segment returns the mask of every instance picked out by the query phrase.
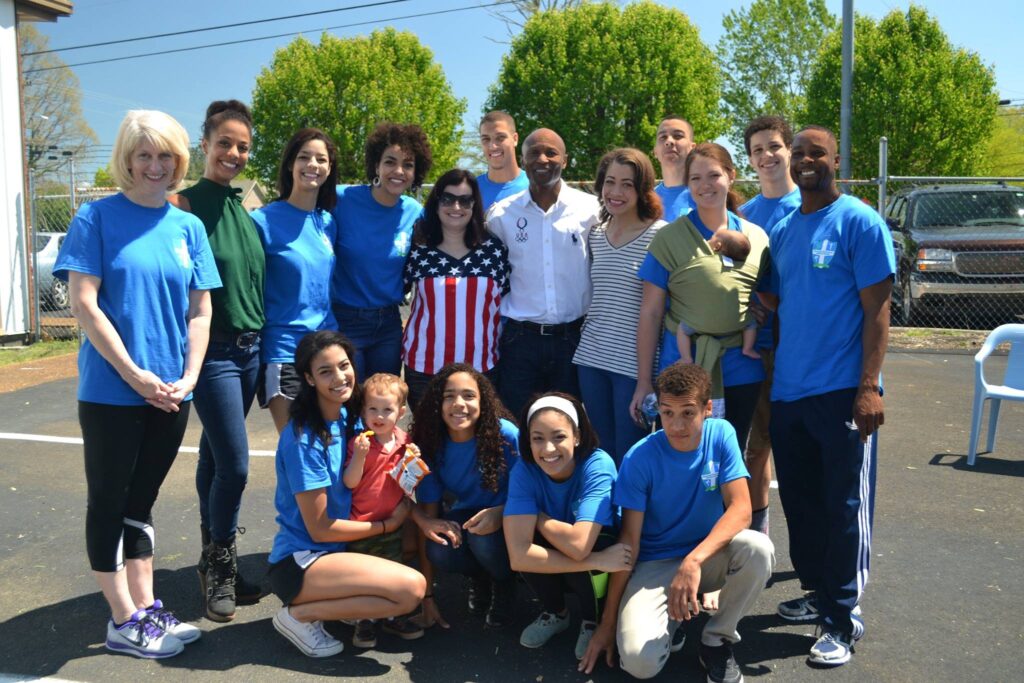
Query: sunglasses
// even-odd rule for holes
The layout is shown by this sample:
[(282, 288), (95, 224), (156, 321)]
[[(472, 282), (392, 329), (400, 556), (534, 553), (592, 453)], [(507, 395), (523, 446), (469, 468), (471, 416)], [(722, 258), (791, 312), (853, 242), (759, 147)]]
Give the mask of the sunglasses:
[(472, 208), (475, 202), (473, 195), (457, 195), (447, 192), (442, 192), (439, 197), (439, 202), (442, 207), (451, 207), (457, 205), (463, 208), (469, 209)]

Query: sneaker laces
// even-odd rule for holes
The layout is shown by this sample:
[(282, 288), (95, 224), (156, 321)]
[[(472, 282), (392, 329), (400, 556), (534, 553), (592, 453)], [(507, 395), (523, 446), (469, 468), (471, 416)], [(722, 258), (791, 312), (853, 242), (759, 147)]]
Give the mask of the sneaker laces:
[(156, 640), (165, 635), (166, 631), (157, 623), (153, 620), (144, 617), (136, 622), (143, 636), (143, 644), (149, 641)]
[(151, 610), (147, 611), (147, 617), (151, 617), (151, 621), (154, 621), (163, 631), (168, 631), (177, 626), (182, 622), (169, 610), (164, 607), (158, 599)]
[(306, 624), (308, 632), (312, 635), (318, 646), (327, 645), (331, 643), (334, 639), (324, 628), (322, 621), (317, 621), (315, 622), (309, 622)]

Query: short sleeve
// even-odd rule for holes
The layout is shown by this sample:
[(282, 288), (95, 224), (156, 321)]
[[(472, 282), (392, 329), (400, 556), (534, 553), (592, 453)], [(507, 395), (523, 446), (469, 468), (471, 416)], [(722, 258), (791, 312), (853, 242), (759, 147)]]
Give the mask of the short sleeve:
[(748, 478), (749, 474), (744, 464), (735, 430), (727, 421), (721, 420), (718, 425), (717, 434), (712, 447), (716, 449), (715, 458), (719, 463), (719, 482), (724, 483), (743, 478)]
[(584, 464), (584, 477), (579, 506), (575, 521), (593, 522), (605, 526), (611, 525), (614, 520), (612, 501), (613, 486), (615, 481), (615, 471), (614, 464), (610, 457), (600, 451), (593, 453)]
[(669, 272), (649, 251), (637, 272), (637, 277), (642, 280), (650, 283), (664, 290), (668, 289)]
[(103, 246), (99, 222), (100, 216), (90, 203), (86, 203), (78, 210), (70, 226), (60, 250), (54, 266), (54, 276), (67, 282), (69, 270), (102, 278), (103, 274), (102, 256)]
[(420, 483), (416, 490), (417, 502), (426, 504), (437, 503), (441, 500), (443, 492), (443, 487), (438, 474), (433, 469)]
[(300, 440), (294, 440), (287, 446), (282, 454), (284, 467), (290, 491), (292, 495), (331, 486), (331, 478), (328, 469), (328, 459), (317, 439), (318, 446), (307, 444), (304, 438)]
[(510, 286), (511, 282), (510, 277), (511, 271), (508, 248), (500, 239), (494, 236), (493, 240), (495, 244), (495, 256), (498, 261), (498, 284), (502, 296), (507, 296), (510, 291)]
[(508, 495), (504, 509), (504, 516), (519, 515), (536, 515), (539, 511), (539, 506), (534, 488), (535, 483), (528, 470), (530, 465), (520, 459), (513, 467), (509, 479)]
[(197, 290), (207, 290), (223, 287), (205, 229), (199, 219), (195, 218), (190, 227), (190, 231), (192, 242), (192, 260), (193, 264), (192, 279), (190, 283), (190, 289)]
[(857, 221), (857, 229), (853, 237), (851, 260), (857, 289), (862, 290), (895, 274), (895, 261), (891, 235), (887, 226), (878, 215), (872, 211), (872, 215)]

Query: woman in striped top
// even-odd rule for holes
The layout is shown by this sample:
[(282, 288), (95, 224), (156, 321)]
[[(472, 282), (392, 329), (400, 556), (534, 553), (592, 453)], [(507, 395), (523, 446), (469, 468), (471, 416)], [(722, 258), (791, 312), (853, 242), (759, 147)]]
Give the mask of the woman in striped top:
[(452, 169), (440, 177), (427, 198), (423, 216), (415, 227), (412, 248), (405, 266), (404, 281), (407, 290), (415, 289), (410, 316), (403, 335), (403, 358), (410, 405), (415, 408), (431, 377), (447, 364), (457, 362), (468, 364), (491, 379), (497, 362), (501, 297), (509, 290), (508, 250), (503, 243), (486, 229), (478, 184), (472, 174), (462, 169)]
[(633, 421), (629, 408), (637, 380), (636, 339), (643, 285), (636, 273), (655, 234), (665, 223), (661, 221), (662, 205), (654, 190), (655, 173), (651, 161), (643, 152), (632, 148), (619, 148), (608, 153), (599, 161), (594, 187), (601, 201), (600, 223), (592, 228), (587, 240), (591, 255), (592, 300), (574, 359), (577, 366), (583, 403), (598, 433), (601, 445), (618, 464), (632, 445), (646, 434), (647, 430)]

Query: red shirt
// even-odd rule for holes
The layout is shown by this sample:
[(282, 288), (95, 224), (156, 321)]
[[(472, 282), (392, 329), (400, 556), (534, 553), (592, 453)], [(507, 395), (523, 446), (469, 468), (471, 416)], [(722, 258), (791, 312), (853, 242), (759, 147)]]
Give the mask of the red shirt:
[[(391, 451), (385, 453), (382, 444), (374, 437), (369, 437), (370, 447), (365, 459), (362, 477), (359, 483), (352, 491), (350, 519), (358, 521), (377, 521), (389, 518), (405, 494), (389, 474), (403, 455), (408, 438), (404, 431), (397, 427), (394, 431), (394, 443)], [(354, 453), (355, 439), (349, 441), (345, 467), (351, 462)]]

